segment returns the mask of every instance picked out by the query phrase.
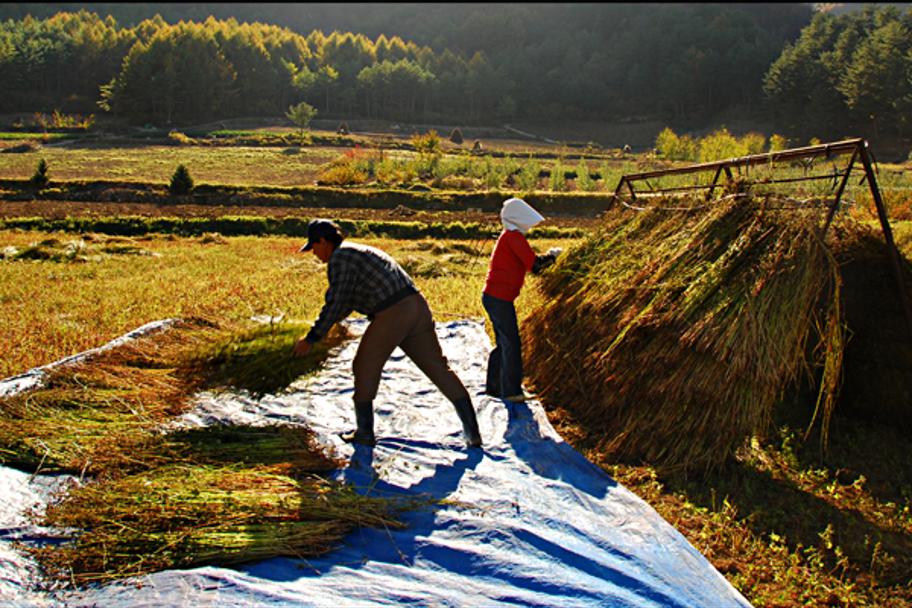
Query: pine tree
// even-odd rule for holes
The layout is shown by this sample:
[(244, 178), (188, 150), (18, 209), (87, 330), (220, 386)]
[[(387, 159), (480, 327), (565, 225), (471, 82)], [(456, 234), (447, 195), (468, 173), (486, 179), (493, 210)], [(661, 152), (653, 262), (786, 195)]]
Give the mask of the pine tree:
[(171, 178), (169, 188), (169, 192), (173, 195), (180, 195), (189, 194), (192, 190), (194, 186), (193, 180), (190, 175), (187, 169), (183, 164), (179, 164)]
[(30, 182), (35, 188), (40, 189), (47, 187), (49, 183), (49, 179), (47, 175), (48, 165), (44, 159), (40, 159), (35, 172), (31, 178)]

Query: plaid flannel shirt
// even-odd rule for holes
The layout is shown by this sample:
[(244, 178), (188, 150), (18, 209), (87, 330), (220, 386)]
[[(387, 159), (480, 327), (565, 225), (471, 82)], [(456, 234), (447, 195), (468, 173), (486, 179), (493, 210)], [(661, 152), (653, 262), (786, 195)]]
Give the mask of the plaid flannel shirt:
[(381, 250), (365, 245), (343, 242), (330, 256), (327, 269), (329, 284), (325, 298), (325, 303), (316, 321), (306, 337), (307, 341), (313, 343), (320, 341), (328, 332), (334, 324), (356, 311), (369, 317), (410, 295), (418, 292), (414, 282), (395, 260)]

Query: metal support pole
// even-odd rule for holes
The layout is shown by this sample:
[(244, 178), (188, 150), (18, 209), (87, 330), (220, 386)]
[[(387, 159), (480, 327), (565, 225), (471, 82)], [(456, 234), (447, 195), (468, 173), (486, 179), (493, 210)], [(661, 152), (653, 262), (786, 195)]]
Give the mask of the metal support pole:
[(706, 200), (710, 200), (714, 191), (722, 170), (722, 166), (718, 166), (716, 170), (710, 186), (708, 191), (706, 195)]
[(900, 300), (905, 314), (910, 336), (912, 338), (912, 309), (910, 305), (901, 266), (899, 254), (895, 244), (884, 204), (873, 169), (867, 142), (863, 141), (859, 146), (859, 154), (865, 170), (868, 182), (888, 248), (898, 287)]

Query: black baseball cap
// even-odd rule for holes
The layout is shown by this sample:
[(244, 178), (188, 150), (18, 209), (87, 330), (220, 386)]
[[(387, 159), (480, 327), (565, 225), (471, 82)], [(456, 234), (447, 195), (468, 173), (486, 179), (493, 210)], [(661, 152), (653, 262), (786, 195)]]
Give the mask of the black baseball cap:
[(307, 232), (308, 242), (299, 250), (303, 252), (309, 251), (313, 246), (315, 242), (322, 238), (330, 240), (336, 240), (342, 235), (341, 230), (337, 224), (329, 220), (323, 219), (315, 219), (309, 222)]

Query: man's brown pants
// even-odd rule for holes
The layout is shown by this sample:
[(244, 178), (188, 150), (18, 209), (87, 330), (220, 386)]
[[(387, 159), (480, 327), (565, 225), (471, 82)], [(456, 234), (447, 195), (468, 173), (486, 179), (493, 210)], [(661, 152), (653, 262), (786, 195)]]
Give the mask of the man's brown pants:
[(458, 377), (450, 368), (436, 335), (432, 314), (424, 297), (419, 293), (407, 297), (395, 304), (376, 314), (362, 337), (353, 362), (355, 388), (353, 397), (355, 402), (369, 402), (376, 397), (383, 367), (397, 345), (452, 403), (469, 395)]

